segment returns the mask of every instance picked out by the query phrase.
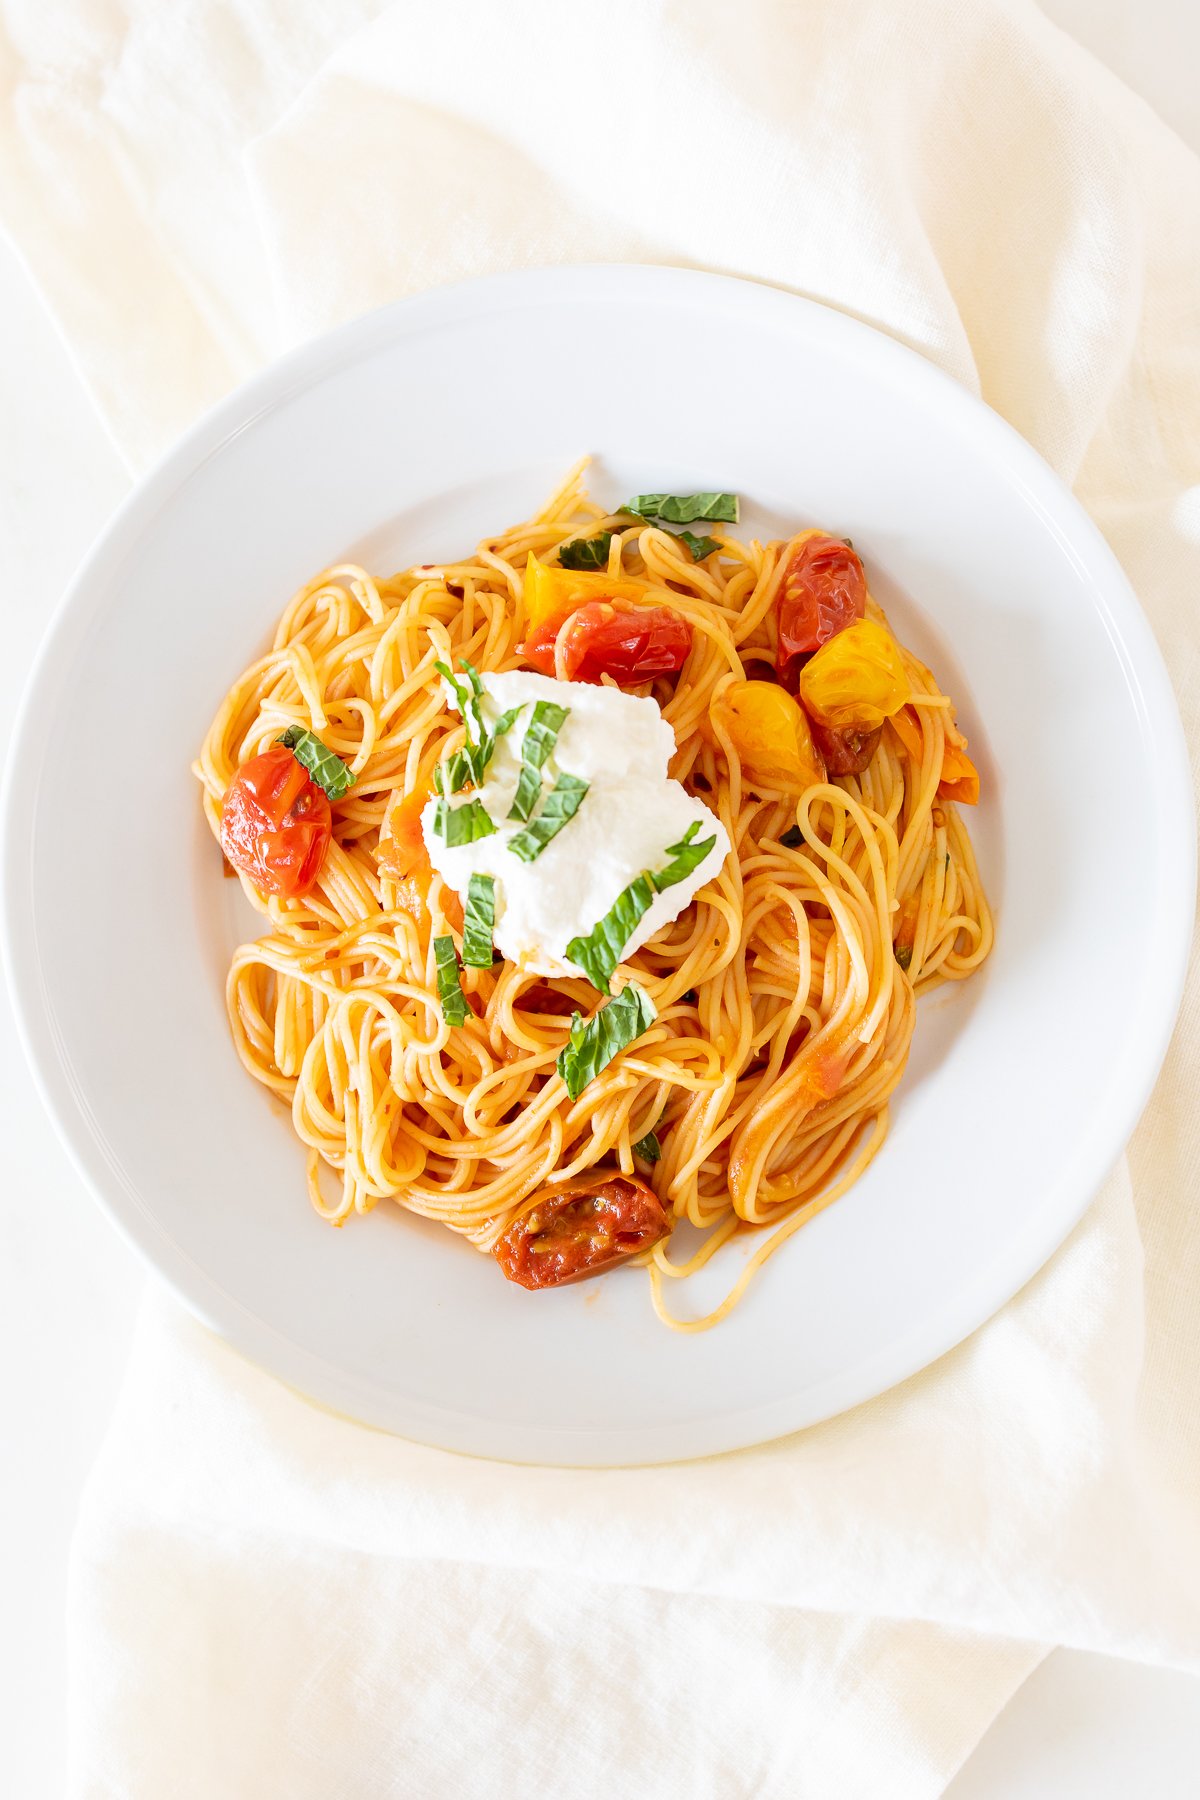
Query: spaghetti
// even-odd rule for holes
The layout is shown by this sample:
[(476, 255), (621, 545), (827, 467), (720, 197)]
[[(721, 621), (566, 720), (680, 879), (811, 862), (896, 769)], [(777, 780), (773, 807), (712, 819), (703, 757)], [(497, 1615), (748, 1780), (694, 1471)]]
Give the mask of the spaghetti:
[[(235, 952), (226, 998), (236, 1049), (249, 1073), (286, 1104), (307, 1151), (311, 1202), (334, 1225), (391, 1198), (491, 1251), (546, 1212), (547, 1195), (607, 1192), (606, 1181), (652, 1190), (670, 1227), (687, 1221), (703, 1234), (693, 1254), (672, 1256), (672, 1234), (650, 1228), (626, 1246), (647, 1267), (659, 1316), (685, 1331), (722, 1319), (772, 1250), (854, 1183), (885, 1141), (890, 1098), (905, 1070), (918, 997), (942, 981), (967, 978), (990, 952), (993, 924), (956, 798), (972, 799), (974, 773), (950, 703), (927, 668), (894, 641), (868, 595), (861, 624), (887, 637), (905, 700), (840, 730), (833, 702), (813, 729), (819, 766), (804, 780), (785, 779), (769, 747), (796, 685), (805, 708), (835, 645), (854, 649), (849, 632), (828, 638), (829, 653), (789, 649), (782, 623), (806, 542), (813, 554), (836, 542), (809, 531), (788, 542), (742, 543), (721, 526), (702, 540), (589, 501), (580, 464), (542, 510), (457, 563), (416, 567), (382, 581), (350, 563), (330, 568), (294, 595), (268, 649), (223, 700), (195, 766), (216, 837), (238, 774), (288, 734), (344, 761), (354, 782), (335, 802), (314, 884), (298, 897), (268, 892), (243, 872), (245, 893), (265, 919), (264, 935)], [(440, 1000), (438, 955), (463, 927), (460, 899), (426, 861), (405, 874), (380, 851), (389, 812), (433, 794), (436, 770), (467, 740), (434, 665), (504, 673), (535, 659), (527, 601), (531, 570), (559, 571), (562, 547), (583, 542), (618, 606), (664, 610), (687, 627), (683, 668), (638, 685), (658, 702), (678, 746), (669, 773), (718, 817), (733, 849), (683, 912), (620, 963), (613, 987), (637, 983), (653, 1019), (571, 1098), (558, 1066), (576, 1013), (594, 1016), (599, 995), (583, 977), (536, 974), (512, 961), (458, 970), (464, 1022), (449, 1024)], [(706, 1263), (737, 1231), (762, 1232), (725, 1302), (704, 1318), (676, 1319), (666, 1305), (667, 1284)], [(579, 601), (555, 628), (544, 667), (564, 678), (586, 604)]]

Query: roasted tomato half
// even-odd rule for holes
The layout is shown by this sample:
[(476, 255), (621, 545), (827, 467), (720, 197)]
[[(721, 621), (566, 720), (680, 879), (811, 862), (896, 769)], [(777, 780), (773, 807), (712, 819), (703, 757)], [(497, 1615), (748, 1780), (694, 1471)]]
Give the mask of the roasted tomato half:
[(228, 861), (247, 876), (261, 893), (299, 899), (313, 887), (332, 837), (331, 808), (326, 794), (310, 777), (290, 749), (279, 743), (245, 763), (234, 778), (223, 802), (220, 843)]
[(506, 1277), (529, 1290), (550, 1287), (594, 1275), (649, 1247), (670, 1230), (670, 1220), (657, 1196), (643, 1181), (618, 1173), (597, 1171), (539, 1192), (524, 1213), (511, 1224), (492, 1250)]
[(776, 674), (783, 685), (795, 693), (803, 660), (831, 637), (864, 617), (867, 589), (862, 563), (855, 551), (842, 540), (817, 532), (803, 539), (789, 557), (776, 604), (777, 628)]
[(625, 601), (598, 600), (580, 605), (564, 622), (552, 621), (531, 631), (521, 651), (525, 661), (544, 674), (556, 674), (556, 647), (561, 633), (565, 679), (596, 683), (608, 674), (622, 687), (636, 686), (682, 669), (692, 645), (692, 629), (683, 617), (668, 607), (645, 607)]

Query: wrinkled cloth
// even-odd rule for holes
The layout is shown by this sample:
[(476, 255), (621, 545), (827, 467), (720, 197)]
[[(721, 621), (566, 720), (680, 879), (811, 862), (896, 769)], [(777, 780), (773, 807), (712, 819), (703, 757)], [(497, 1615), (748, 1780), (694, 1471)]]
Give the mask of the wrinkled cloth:
[[(851, 1414), (770, 1446), (672, 1468), (594, 1472), (515, 1468), (418, 1447), (333, 1416), (259, 1372), (157, 1292), (142, 1318), (124, 1393), (85, 1497), (72, 1558), (69, 1610), (71, 1795), (295, 1800), (563, 1796), (925, 1800), (936, 1795), (1049, 1645), (1077, 1645), (1200, 1671), (1200, 1228), (1197, 1211), (1200, 984), (1193, 964), (1178, 1030), (1155, 1094), (1121, 1164), (1058, 1255), (996, 1318), (929, 1370)], [(1140, 101), (1023, 0), (767, 0), (576, 4), (337, 0), (1, 0), (0, 211), (132, 471), (143, 469), (201, 409), (283, 347), (392, 297), (499, 268), (614, 259), (690, 264), (762, 279), (848, 310), (914, 347), (1003, 412), (1072, 485), (1123, 561), (1167, 656), (1194, 754), (1200, 725), (1200, 164)], [(1114, 1023), (1137, 944), (1114, 947)]]

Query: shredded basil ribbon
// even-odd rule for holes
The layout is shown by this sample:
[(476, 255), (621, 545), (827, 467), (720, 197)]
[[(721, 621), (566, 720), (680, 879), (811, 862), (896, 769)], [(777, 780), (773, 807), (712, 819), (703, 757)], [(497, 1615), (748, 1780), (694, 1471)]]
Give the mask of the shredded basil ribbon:
[(556, 1066), (572, 1101), (576, 1100), (586, 1087), (615, 1056), (644, 1033), (657, 1017), (656, 1010), (648, 995), (632, 982), (586, 1021), (577, 1012), (572, 1015), (568, 1043), (557, 1057)]
[(446, 663), (437, 660), (433, 667), (445, 680), (455, 695), (467, 734), (467, 743), (436, 768), (434, 780), (440, 794), (455, 794), (469, 782), (481, 787), (498, 739), (510, 729), (523, 709), (524, 703), (500, 715), (491, 733), (487, 729), (482, 710), (483, 688), (477, 671), (468, 659), (463, 659), (461, 665), (465, 680), (460, 681)]
[(576, 538), (561, 545), (559, 549), (559, 564), (564, 570), (607, 570), (613, 531), (607, 531), (590, 538)]
[(665, 850), (673, 860), (658, 872), (646, 871), (635, 878), (621, 893), (610, 910), (587, 937), (575, 937), (565, 947), (568, 959), (582, 969), (595, 987), (602, 993), (608, 993), (611, 977), (638, 924), (650, 906), (656, 893), (661, 893), (684, 879), (700, 865), (715, 846), (715, 834), (698, 843), (693, 841), (701, 827), (699, 821), (693, 821), (683, 839)]
[(508, 845), (510, 851), (526, 862), (534, 861), (575, 814), (588, 790), (589, 783), (563, 771), (545, 799), (538, 814), (526, 828), (515, 836)]
[(638, 495), (618, 510), (623, 513), (629, 513), (648, 519), (658, 519), (668, 523), (684, 525), (699, 521), (737, 523), (739, 516), (739, 498), (731, 493), (702, 492), (690, 495), (646, 494)]
[(451, 807), (445, 799), (440, 799), (436, 806), (433, 826), (435, 833), (443, 838), (448, 847), (456, 847), (482, 839), (494, 833), (495, 825), (479, 800), (472, 798), (461, 806)]
[(524, 822), (529, 819), (542, 789), (542, 768), (554, 749), (559, 732), (571, 710), (552, 702), (539, 701), (534, 706), (533, 713), (522, 742), (522, 766), (519, 781), (508, 817)]
[(436, 968), (438, 992), (444, 1020), (451, 1026), (465, 1025), (470, 1009), (462, 990), (453, 938), (447, 935), (434, 938), (433, 946)]
[(655, 1130), (652, 1129), (632, 1146), (632, 1152), (634, 1156), (651, 1163), (657, 1163), (661, 1158), (661, 1146)]
[(342, 798), (354, 784), (356, 778), (346, 763), (307, 728), (291, 726), (282, 735), (278, 741), (292, 752), (312, 779), (322, 788), (332, 802)]
[(672, 535), (684, 543), (691, 553), (694, 562), (699, 562), (721, 548), (716, 540), (709, 536), (697, 536), (689, 531), (683, 530)]
[(487, 969), (492, 967), (494, 959), (495, 884), (493, 876), (474, 872), (470, 877), (464, 913), (463, 947), (462, 958), (464, 965)]

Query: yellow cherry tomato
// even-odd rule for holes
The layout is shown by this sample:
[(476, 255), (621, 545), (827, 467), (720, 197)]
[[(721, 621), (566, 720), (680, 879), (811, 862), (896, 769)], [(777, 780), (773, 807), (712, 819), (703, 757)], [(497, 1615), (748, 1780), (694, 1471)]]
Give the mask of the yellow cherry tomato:
[(530, 551), (527, 562), (524, 586), (524, 600), (527, 631), (531, 633), (556, 619), (561, 620), (577, 607), (590, 600), (618, 597), (638, 598), (645, 594), (647, 584), (632, 577), (611, 576), (604, 572), (567, 570), (542, 562)]
[(808, 721), (795, 699), (774, 682), (752, 680), (732, 683), (713, 700), (709, 715), (731, 741), (750, 785), (761, 785), (773, 791), (799, 792), (826, 779), (823, 762), (815, 747)]
[(815, 652), (800, 672), (799, 697), (811, 719), (828, 729), (871, 731), (898, 712), (911, 698), (911, 688), (898, 647), (888, 629), (866, 617), (833, 635)]

